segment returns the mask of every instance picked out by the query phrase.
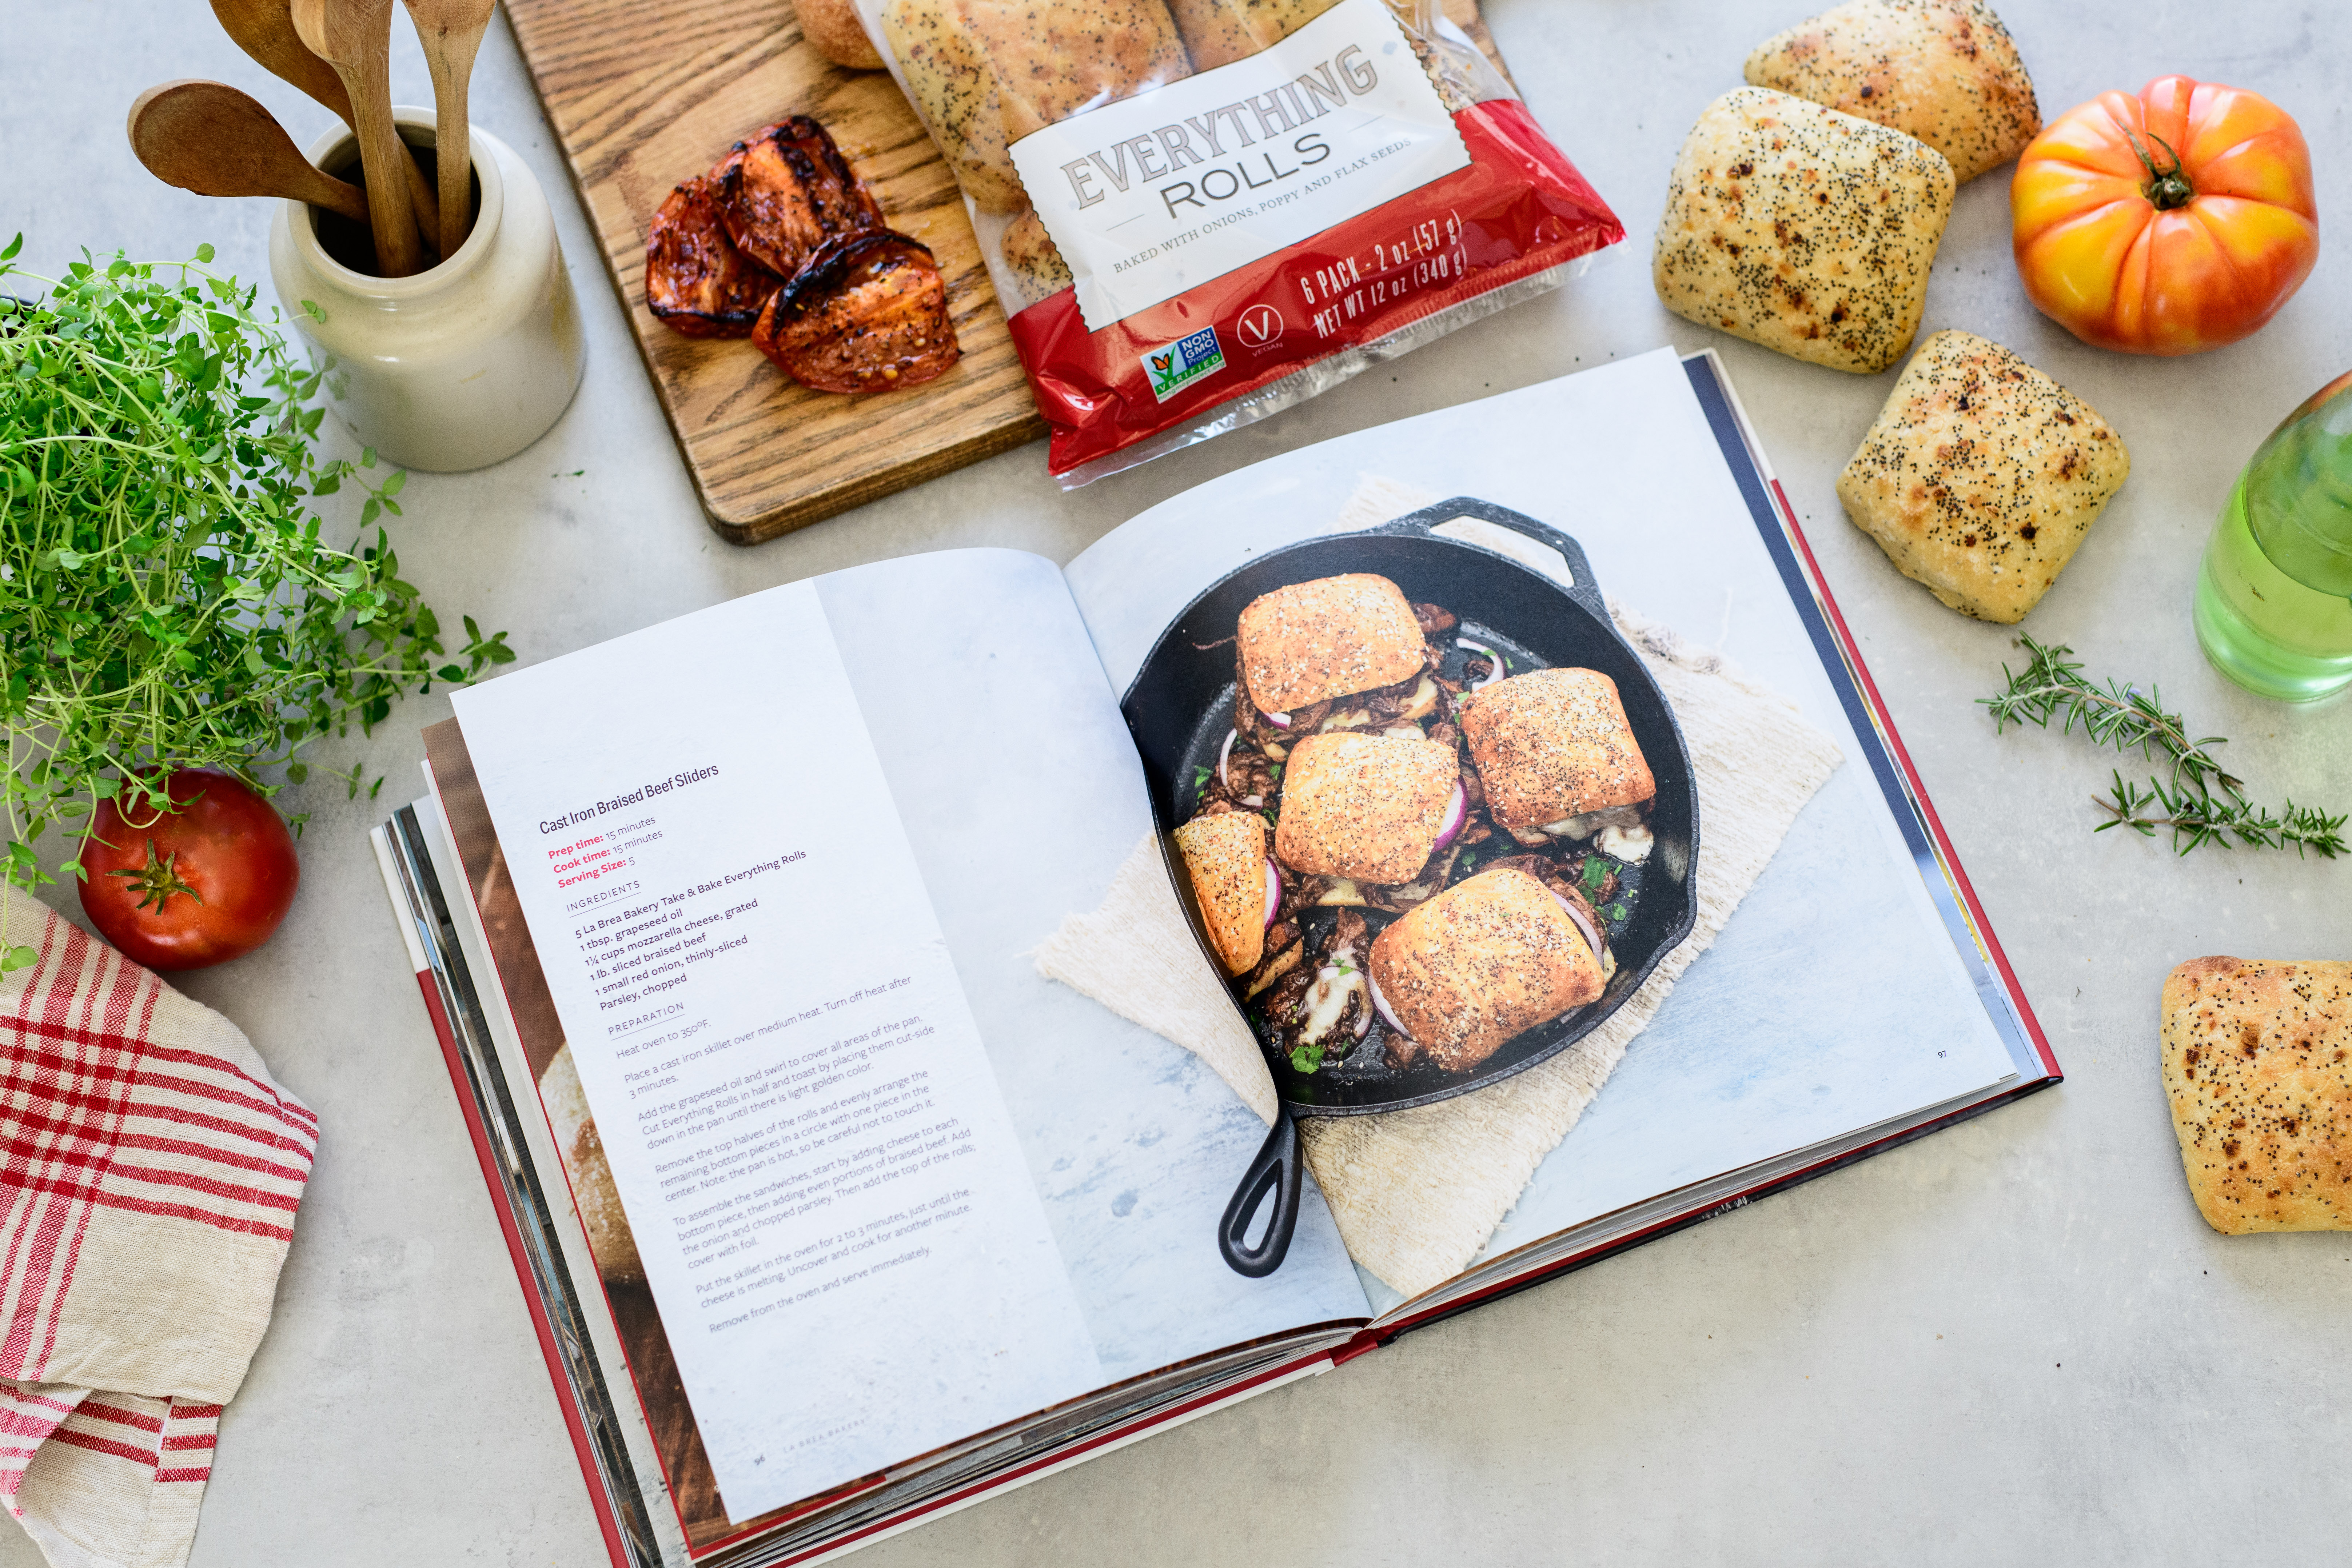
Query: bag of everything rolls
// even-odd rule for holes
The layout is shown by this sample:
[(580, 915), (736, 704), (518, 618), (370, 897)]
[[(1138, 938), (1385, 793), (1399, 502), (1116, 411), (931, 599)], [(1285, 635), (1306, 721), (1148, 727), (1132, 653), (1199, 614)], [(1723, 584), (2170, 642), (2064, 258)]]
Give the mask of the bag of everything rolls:
[(1543, 132), (1487, 58), (1429, 0), (856, 0), (868, 32), (957, 177), (1039, 408), (1051, 427), (1050, 469), (1068, 488), (1272, 414), (1486, 312), (1555, 286), (1624, 232), (1607, 205)]

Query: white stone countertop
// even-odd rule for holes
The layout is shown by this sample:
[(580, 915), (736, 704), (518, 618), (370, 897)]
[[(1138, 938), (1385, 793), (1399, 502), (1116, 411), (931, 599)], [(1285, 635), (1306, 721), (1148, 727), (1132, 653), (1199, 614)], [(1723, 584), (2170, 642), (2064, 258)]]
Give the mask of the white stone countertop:
[[(513, 143), (549, 189), (586, 322), (589, 376), (564, 420), (521, 457), (474, 475), (411, 477), (395, 537), (404, 571), (449, 622), (467, 611), (537, 660), (751, 590), (898, 552), (988, 542), (1066, 558), (1145, 506), (1271, 452), (1671, 343), (1720, 350), (2068, 1078), (2063, 1087), (1419, 1334), (1382, 1352), (869, 1549), (862, 1565), (1628, 1562), (2188, 1563), (2254, 1547), (2273, 1562), (2341, 1560), (2352, 1236), (2216, 1237), (2189, 1201), (2157, 1071), (2157, 994), (2166, 970), (2189, 956), (2352, 957), (2352, 867), (2232, 849), (2177, 859), (2162, 843), (2089, 831), (2114, 758), (2057, 735), (1995, 735), (1973, 700), (1997, 688), (2010, 633), (1945, 611), (1843, 521), (1832, 483), (1895, 380), (1817, 370), (1669, 316), (1649, 288), (1648, 247), (1681, 135), (1763, 37), (1807, 15), (1804, 0), (1491, 0), (1491, 25), (1538, 118), (1625, 219), (1630, 242), (1580, 284), (1466, 330), (1287, 415), (1066, 496), (1032, 446), (749, 551), (706, 528), (505, 23), (493, 24), (475, 80), (475, 121)], [(578, 1469), (362, 833), (417, 780), (418, 728), (448, 713), (440, 692), (316, 760), (388, 774), (380, 803), (310, 786), (302, 893), (284, 931), (260, 953), (184, 984), (246, 1029), (281, 1079), (321, 1113), (325, 1133), (268, 1338), (227, 1415), (192, 1563), (201, 1568), (603, 1562)], [(2189, 621), (2197, 558), (2239, 466), (2277, 419), (2352, 362), (2352, 119), (2339, 89), (2352, 16), (2321, 1), (2233, 5), (2001, 0), (2048, 112), (2173, 71), (2261, 89), (2297, 116), (2313, 146), (2327, 248), (2305, 288), (2262, 333), (2228, 350), (2168, 362), (2090, 350), (2030, 309), (2008, 257), (2007, 168), (1962, 188), (1937, 263), (1922, 331), (1960, 326), (2007, 343), (2108, 416), (2132, 448), (2133, 475), (2027, 629), (2074, 645), (2095, 671), (2157, 684), (2264, 798), (2352, 805), (2352, 704), (2295, 711), (2238, 693), (2202, 662)], [(214, 202), (160, 185), (134, 163), (121, 127), (133, 95), (167, 78), (213, 76), (251, 90), (307, 142), (325, 113), (244, 59), (201, 6), (18, 3), (0, 20), (0, 242), (21, 226), (37, 271), (89, 249), (169, 260), (209, 239), (239, 277), (264, 280), (268, 204)], [(430, 102), (406, 22), (395, 25), (395, 99)], [(38, 1562), (28, 1540), (0, 1526), (0, 1568)]]

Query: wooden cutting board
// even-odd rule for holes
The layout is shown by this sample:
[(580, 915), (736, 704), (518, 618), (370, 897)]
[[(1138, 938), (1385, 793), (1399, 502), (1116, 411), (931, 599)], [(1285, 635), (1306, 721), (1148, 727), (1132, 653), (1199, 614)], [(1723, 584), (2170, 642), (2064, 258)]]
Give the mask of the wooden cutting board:
[[(713, 528), (732, 543), (761, 542), (1045, 436), (956, 185), (935, 148), (887, 71), (854, 72), (833, 66), (802, 38), (792, 0), (707, 0), (656, 5), (644, 0), (506, 0), (509, 21), (557, 137), (656, 390)], [(944, 376), (918, 389), (851, 397), (812, 393), (778, 374), (746, 341), (689, 340), (665, 328), (644, 306), (644, 249), (649, 219), (674, 184), (709, 167), (737, 139), (793, 112), (819, 119), (876, 193), (891, 226), (929, 246), (942, 272), (963, 358)], [(1445, 0), (1445, 11), (1502, 67), (1473, 0)]]

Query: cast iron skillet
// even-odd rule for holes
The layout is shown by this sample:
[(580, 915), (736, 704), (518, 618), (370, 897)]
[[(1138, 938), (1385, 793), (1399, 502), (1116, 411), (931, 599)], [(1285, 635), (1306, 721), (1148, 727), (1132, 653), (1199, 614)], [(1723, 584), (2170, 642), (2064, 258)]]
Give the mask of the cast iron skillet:
[[(1601, 670), (1615, 679), (1633, 730), (1657, 783), (1650, 821), (1655, 842), (1626, 922), (1610, 934), (1618, 967), (1599, 1001), (1513, 1038), (1472, 1072), (1451, 1075), (1425, 1063), (1402, 1070), (1388, 1068), (1379, 1050), (1360, 1048), (1337, 1068), (1305, 1075), (1260, 1040), (1286, 1110), (1242, 1179), (1219, 1226), (1219, 1250), (1237, 1273), (1260, 1278), (1280, 1267), (1291, 1239), (1303, 1183), (1299, 1117), (1355, 1115), (1421, 1106), (1479, 1089), (1549, 1059), (1607, 1019), (1694, 927), (1698, 820), (1692, 764), (1676, 720), (1641, 659), (1615, 630), (1580, 544), (1549, 526), (1485, 501), (1456, 498), (1363, 532), (1320, 537), (1276, 550), (1223, 578), (1189, 605), (1149, 653), (1120, 706), (1140, 754), (1167, 867), (1207, 961), (1223, 974), (1171, 835), (1195, 807), (1199, 770), (1212, 765), (1233, 720), (1237, 615), (1251, 600), (1276, 588), (1347, 572), (1389, 576), (1411, 601), (1441, 604), (1462, 619), (1461, 634), (1508, 654), (1512, 666), (1572, 666)], [(1510, 527), (1561, 552), (1575, 579), (1570, 587), (1495, 552), (1429, 531), (1465, 516)], [(1276, 1197), (1273, 1217), (1256, 1246), (1246, 1245), (1247, 1230), (1270, 1191)]]

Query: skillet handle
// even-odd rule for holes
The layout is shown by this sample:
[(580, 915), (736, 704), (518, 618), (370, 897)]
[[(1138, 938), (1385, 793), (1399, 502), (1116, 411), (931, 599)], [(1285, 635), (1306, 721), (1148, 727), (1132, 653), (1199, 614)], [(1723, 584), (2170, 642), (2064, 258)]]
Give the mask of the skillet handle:
[[(1280, 1111), (1264, 1143), (1242, 1178), (1219, 1224), (1218, 1243), (1223, 1258), (1234, 1271), (1247, 1278), (1263, 1278), (1280, 1268), (1293, 1237), (1303, 1185), (1303, 1142), (1296, 1119), (1286, 1109)], [(1245, 1245), (1253, 1220), (1271, 1191), (1275, 1206), (1264, 1237), (1255, 1247)]]
[(1572, 580), (1567, 590), (1608, 623), (1605, 600), (1580, 544), (1573, 537), (1547, 523), (1488, 501), (1467, 496), (1450, 499), (1392, 521), (1384, 529), (1426, 535), (1437, 527), (1454, 519), (1468, 517), (1510, 529), (1559, 552), (1566, 563)]

